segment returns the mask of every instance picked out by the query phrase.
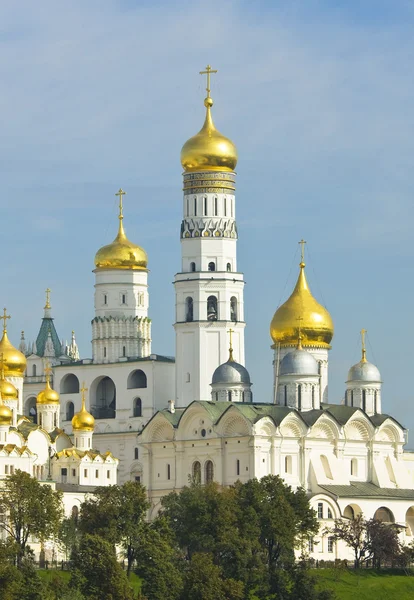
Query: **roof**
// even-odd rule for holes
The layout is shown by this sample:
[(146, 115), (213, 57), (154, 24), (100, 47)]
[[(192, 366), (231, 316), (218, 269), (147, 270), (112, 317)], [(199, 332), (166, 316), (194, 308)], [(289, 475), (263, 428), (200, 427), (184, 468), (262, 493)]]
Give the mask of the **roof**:
[(48, 317), (42, 319), (42, 321), (38, 335), (36, 339), (36, 355), (42, 357), (44, 356), (45, 347), (49, 332), (50, 332), (55, 353), (55, 356), (58, 357), (62, 355), (62, 346), (60, 341), (52, 318), (46, 318)]
[(99, 457), (106, 461), (109, 457), (117, 461), (110, 451), (105, 452), (107, 453), (102, 454), (97, 451), (93, 450), (85, 451), (73, 447), (71, 448), (64, 449), (55, 454), (56, 460), (58, 460), (61, 458), (68, 458), (73, 457), (77, 459), (81, 459), (85, 457), (85, 456), (89, 457), (92, 461)]
[(87, 367), (95, 367), (100, 364), (103, 364), (107, 367), (112, 365), (118, 367), (123, 364), (127, 363), (150, 362), (154, 362), (175, 363), (175, 359), (174, 357), (155, 354), (151, 354), (150, 356), (144, 357), (125, 357), (121, 361), (114, 363), (98, 363), (94, 362), (89, 358), (76, 361), (72, 361), (68, 364), (67, 362), (60, 362), (62, 364), (54, 365), (53, 369), (61, 367), (71, 368), (80, 366)]
[(7, 444), (5, 445), (0, 445), (0, 451), (3, 451), (9, 454), (15, 451), (19, 453), (21, 455), (26, 452), (30, 454), (33, 454), (27, 446), (21, 446), (23, 447), (18, 446), (15, 444)]
[(318, 486), (330, 493), (337, 498), (371, 498), (386, 499), (390, 498), (395, 499), (414, 499), (414, 489), (388, 488), (381, 488), (370, 482), (355, 482), (348, 485), (320, 485)]

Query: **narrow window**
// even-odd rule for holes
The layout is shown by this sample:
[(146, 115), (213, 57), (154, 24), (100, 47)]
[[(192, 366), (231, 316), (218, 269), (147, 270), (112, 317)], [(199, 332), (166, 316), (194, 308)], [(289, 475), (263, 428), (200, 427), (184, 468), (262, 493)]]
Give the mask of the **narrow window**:
[(32, 375), (35, 376), (36, 376), (37, 372), (37, 368), (35, 364), (32, 367)]
[(123, 346), (123, 357), (126, 357), (126, 348), (127, 347)]
[(139, 456), (139, 449), (136, 447), (134, 450), (134, 459), (137, 460), (138, 460)]
[(288, 474), (292, 474), (292, 457), (290, 456), (285, 456), (285, 473)]
[(194, 200), (194, 216), (197, 216), (197, 197), (195, 197)]
[(96, 470), (95, 473), (95, 477), (98, 478), (99, 478), (99, 470)]
[(189, 383), (191, 381), (191, 377), (189, 372), (187, 372), (186, 375), (186, 383)]
[(231, 272), (231, 263), (227, 263), (227, 264), (226, 268), (227, 272)]
[(228, 401), (231, 402), (232, 402), (232, 391), (229, 391), (228, 394)]
[(331, 509), (328, 506), (327, 511), (327, 517), (328, 519), (332, 519), (333, 517)]
[(214, 215), (217, 216), (218, 214), (218, 199), (216, 196), (214, 199)]
[(72, 477), (76, 477), (76, 469), (72, 469)]
[(122, 304), (126, 304), (126, 294), (122, 294)]
[(107, 470), (107, 479), (110, 479), (110, 470)]
[(208, 271), (215, 271), (216, 269), (216, 267), (214, 262), (210, 262), (208, 265)]
[(5, 474), (9, 474), (9, 465), (5, 465)]
[(201, 483), (201, 465), (199, 461), (197, 461), (193, 463), (192, 472), (192, 476), (195, 483)]
[(298, 386), (298, 410), (301, 410), (302, 406), (302, 387), (300, 383)]
[(237, 298), (233, 296), (230, 300), (230, 320), (232, 321), (237, 322), (238, 318), (238, 305)]
[(354, 458), (352, 459), (351, 460), (350, 468), (351, 472), (351, 476), (355, 476), (354, 477), (358, 476), (358, 463), (357, 459)]
[(375, 391), (374, 394), (374, 413), (376, 414), (378, 413), (377, 400), (377, 391)]
[(317, 513), (318, 519), (323, 519), (323, 503), (318, 503), (317, 509)]
[(206, 483), (210, 483), (213, 482), (214, 476), (214, 468), (213, 464), (211, 460), (208, 460), (205, 465), (205, 479)]
[(87, 475), (87, 469), (84, 469), (84, 476), (86, 479)]
[(196, 268), (196, 266), (195, 262), (191, 262), (190, 265), (190, 270), (191, 272), (195, 272)]
[(354, 405), (354, 403), (353, 390), (351, 390), (351, 407), (355, 406)]
[(242, 401), (244, 404), (245, 400), (245, 391), (242, 391)]
[(211, 321), (216, 321), (218, 318), (218, 306), (217, 297), (213, 296), (209, 296), (207, 300), (207, 319)]
[(107, 354), (107, 350), (105, 346), (104, 348), (104, 358), (106, 358)]
[(188, 217), (190, 213), (189, 204), (189, 198), (187, 198), (187, 215)]
[(315, 408), (315, 388), (316, 387), (312, 386), (312, 408)]
[(141, 477), (139, 476), (135, 476), (135, 481), (138, 483), (142, 482), (141, 481)]
[(362, 393), (362, 408), (365, 413), (366, 411), (366, 390), (363, 390)]
[(185, 309), (186, 313), (185, 315), (185, 319), (188, 323), (193, 321), (193, 301), (192, 297), (187, 297), (185, 303)]
[(204, 197), (203, 203), (204, 207), (204, 216), (208, 215), (207, 214), (207, 197)]
[(224, 201), (224, 216), (227, 216), (227, 199), (225, 196)]
[(310, 553), (312, 553), (314, 550), (314, 543), (313, 539), (309, 539), (308, 544), (309, 544), (308, 548)]
[(171, 478), (171, 468), (170, 464), (167, 464), (167, 479), (170, 480)]
[(334, 538), (332, 537), (328, 537), (328, 553), (333, 553), (334, 545)]
[(104, 305), (107, 305), (107, 294), (104, 294)]
[(346, 391), (345, 394), (345, 398), (344, 400), (345, 406), (348, 406), (348, 399), (349, 391)]
[(236, 461), (236, 475), (240, 475), (240, 461), (238, 458)]
[(217, 392), (215, 393), (216, 401), (219, 401), (219, 392)]
[(284, 388), (284, 405), (287, 406), (287, 385), (285, 385)]
[(133, 404), (133, 416), (136, 417), (141, 417), (142, 415), (142, 402), (141, 398), (135, 398)]

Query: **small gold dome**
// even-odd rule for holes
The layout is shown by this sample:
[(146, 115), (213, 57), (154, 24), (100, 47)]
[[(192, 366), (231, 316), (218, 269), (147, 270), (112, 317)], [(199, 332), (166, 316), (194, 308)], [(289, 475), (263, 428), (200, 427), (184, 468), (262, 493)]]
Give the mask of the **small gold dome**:
[(47, 378), (46, 385), (44, 389), (37, 395), (36, 404), (59, 404), (59, 395), (56, 391), (52, 389), (50, 385), (49, 378)]
[(85, 399), (83, 395), (82, 400), (82, 406), (80, 411), (73, 416), (72, 421), (72, 427), (74, 431), (78, 431), (93, 432), (94, 430), (94, 424), (95, 420), (93, 416), (86, 410), (85, 403)]
[(9, 427), (12, 423), (12, 419), (13, 417), (11, 409), (2, 402), (0, 404), (0, 425), (9, 425)]
[(16, 349), (11, 343), (8, 338), (5, 328), (3, 331), (3, 336), (0, 342), (0, 356), (3, 355), (4, 365), (4, 373), (6, 377), (12, 376), (23, 377), (25, 373), (27, 361), (23, 353)]
[(207, 97), (204, 102), (206, 109), (206, 116), (204, 124), (201, 130), (187, 141), (182, 148), (181, 153), (181, 163), (185, 172), (202, 171), (234, 171), (236, 167), (238, 157), (236, 147), (232, 141), (221, 134), (215, 127), (211, 114), (211, 109), (213, 102), (212, 97)]
[(14, 385), (9, 382), (3, 378), (1, 378), (0, 381), (0, 395), (3, 400), (17, 400), (18, 398), (18, 392)]
[(321, 305), (315, 299), (312, 295), (307, 282), (305, 272), (305, 263), (301, 261), (299, 277), (293, 292), (289, 298), (275, 313), (270, 326), (270, 333), (275, 345), (288, 346), (296, 346), (299, 334), (299, 321), (303, 347), (309, 347), (330, 348), (330, 344), (334, 331), (333, 323), (329, 312)]

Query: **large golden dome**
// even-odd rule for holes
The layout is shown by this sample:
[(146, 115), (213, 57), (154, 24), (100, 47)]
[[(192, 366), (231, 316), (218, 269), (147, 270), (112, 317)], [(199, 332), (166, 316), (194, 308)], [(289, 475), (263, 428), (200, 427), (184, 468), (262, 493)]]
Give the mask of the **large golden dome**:
[(206, 116), (204, 124), (201, 130), (187, 141), (182, 148), (181, 153), (181, 163), (185, 172), (200, 171), (234, 171), (236, 167), (238, 157), (236, 148), (233, 142), (229, 139), (221, 134), (215, 127), (211, 114), (211, 108), (213, 104), (212, 98), (208, 96), (204, 102), (206, 109)]
[(97, 269), (114, 269), (147, 270), (148, 258), (144, 249), (128, 240), (123, 226), (122, 195), (126, 193), (119, 189), (118, 195), (121, 197), (120, 203), (119, 226), (118, 233), (114, 241), (110, 244), (105, 246), (98, 250), (95, 257), (95, 265)]
[(287, 301), (276, 310), (270, 326), (270, 333), (275, 346), (296, 346), (299, 335), (299, 322), (303, 347), (309, 347), (330, 348), (330, 344), (334, 331), (333, 323), (329, 312), (321, 305), (315, 299), (312, 295), (307, 282), (305, 272), (305, 264), (302, 260), (300, 264), (300, 273), (293, 292)]
[(36, 404), (59, 404), (59, 393), (52, 389), (50, 385), (49, 378), (47, 378), (46, 385), (44, 389), (37, 395)]
[(0, 358), (3, 354), (4, 373), (6, 377), (10, 377), (14, 376), (19, 377), (23, 377), (25, 372), (27, 363), (25, 355), (14, 347), (8, 339), (6, 327), (3, 330), (3, 336), (0, 342)]

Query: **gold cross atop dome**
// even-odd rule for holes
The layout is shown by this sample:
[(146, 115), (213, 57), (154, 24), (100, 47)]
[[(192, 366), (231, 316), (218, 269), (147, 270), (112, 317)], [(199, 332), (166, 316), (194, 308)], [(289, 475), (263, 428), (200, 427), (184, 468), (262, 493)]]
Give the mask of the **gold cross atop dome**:
[(44, 370), (46, 377), (46, 381), (48, 384), (50, 380), (50, 376), (52, 372), (52, 367), (51, 369), (50, 363), (48, 360), (45, 364)]
[(46, 302), (44, 308), (45, 309), (50, 309), (51, 307), (50, 302), (50, 298), (51, 290), (52, 289), (48, 288), (45, 290), (46, 296)]
[(116, 194), (114, 195), (119, 196), (119, 219), (122, 220), (123, 218), (123, 195), (126, 195), (126, 192), (121, 189), (123, 188), (120, 188)]
[(7, 331), (7, 320), (11, 318), (11, 316), (9, 315), (7, 315), (7, 310), (5, 307), (3, 310), (3, 315), (4, 316), (0, 317), (3, 321), (3, 333), (6, 333)]
[(85, 382), (82, 383), (82, 388), (80, 389), (82, 396), (82, 403), (86, 402), (85, 401), (85, 392), (88, 391), (88, 388), (85, 387)]
[(211, 90), (210, 86), (211, 84), (211, 74), (215, 74), (219, 71), (213, 70), (210, 65), (207, 65), (206, 70), (198, 72), (201, 75), (207, 74), (207, 85), (206, 89), (207, 93), (207, 97), (210, 98), (210, 94)]
[(298, 242), (301, 246), (301, 265), (305, 266), (304, 260), (305, 256), (305, 244), (307, 243), (306, 241), (302, 239), (302, 240)]
[(234, 330), (230, 328), (228, 331), (229, 335), (229, 357), (228, 361), (230, 361), (234, 362), (233, 353), (232, 339), (232, 335), (234, 332)]
[(361, 333), (361, 339), (362, 351), (362, 355), (361, 362), (367, 362), (366, 360), (366, 356), (365, 337), (367, 330), (366, 329), (362, 329), (360, 333)]

